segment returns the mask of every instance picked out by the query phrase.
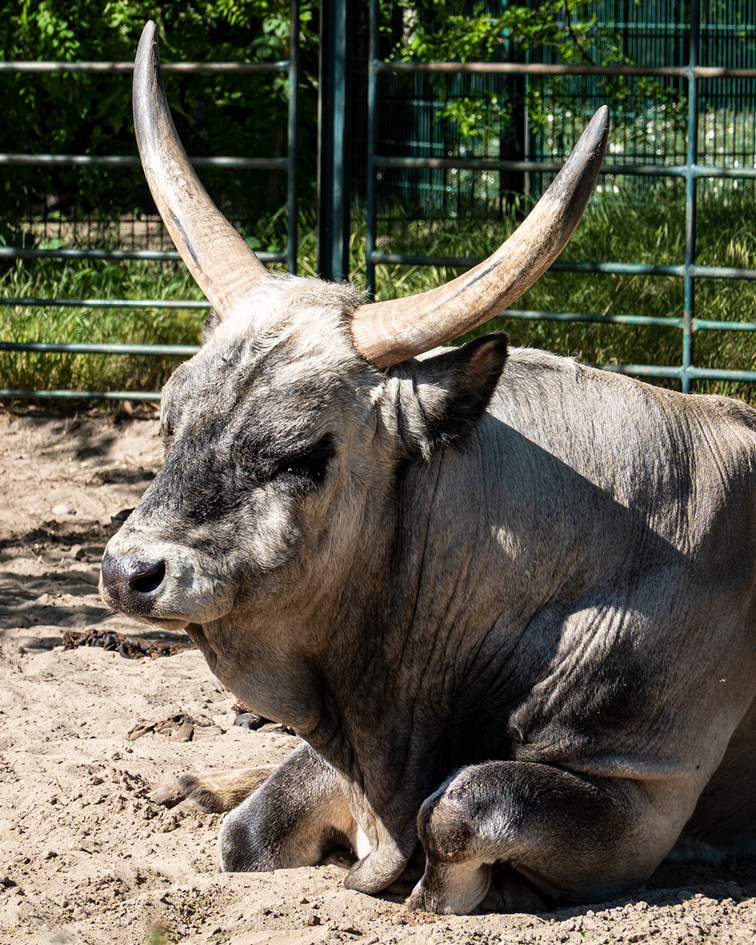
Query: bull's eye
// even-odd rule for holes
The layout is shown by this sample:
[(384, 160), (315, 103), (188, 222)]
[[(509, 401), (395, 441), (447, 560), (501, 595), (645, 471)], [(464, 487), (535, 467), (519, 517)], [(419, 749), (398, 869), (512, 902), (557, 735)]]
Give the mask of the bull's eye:
[(301, 484), (320, 485), (325, 479), (330, 461), (335, 455), (335, 446), (333, 438), (330, 434), (325, 436), (309, 450), (297, 456), (291, 457), (280, 463), (275, 477), (292, 477), (298, 480)]

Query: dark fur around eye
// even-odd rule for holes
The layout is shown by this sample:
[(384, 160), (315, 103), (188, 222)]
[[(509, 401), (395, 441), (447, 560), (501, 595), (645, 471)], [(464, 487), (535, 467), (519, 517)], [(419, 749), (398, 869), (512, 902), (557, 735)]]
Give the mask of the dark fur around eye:
[(310, 449), (301, 454), (290, 457), (279, 464), (276, 474), (276, 478), (291, 477), (296, 478), (300, 483), (317, 486), (323, 483), (326, 476), (330, 460), (336, 455), (335, 442), (331, 435), (327, 434)]

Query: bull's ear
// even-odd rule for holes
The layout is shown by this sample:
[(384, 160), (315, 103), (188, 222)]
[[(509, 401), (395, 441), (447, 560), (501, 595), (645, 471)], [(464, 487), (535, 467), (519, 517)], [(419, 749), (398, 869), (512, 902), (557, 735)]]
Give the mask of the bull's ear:
[(201, 345), (205, 346), (213, 337), (216, 329), (221, 322), (221, 319), (215, 309), (211, 307), (203, 325), (201, 332)]
[(479, 338), (459, 348), (450, 348), (437, 355), (420, 360), (410, 360), (389, 370), (389, 375), (393, 378), (395, 415), (398, 433), (407, 455), (421, 454), (426, 460), (434, 450), (446, 446), (461, 445), (470, 434), (488, 406), (506, 361), (508, 338), (504, 332), (495, 332)]

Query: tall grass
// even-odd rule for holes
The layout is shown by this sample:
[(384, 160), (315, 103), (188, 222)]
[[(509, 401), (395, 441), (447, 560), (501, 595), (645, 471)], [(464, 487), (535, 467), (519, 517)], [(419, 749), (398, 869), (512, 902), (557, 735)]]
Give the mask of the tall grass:
[[(684, 184), (675, 180), (638, 205), (612, 200), (593, 201), (561, 260), (682, 264), (685, 250)], [(0, 340), (16, 341), (196, 344), (205, 312), (158, 309), (131, 311), (125, 309), (4, 306), (0, 310)], [(169, 263), (81, 263), (38, 260), (17, 263), (0, 281), (0, 291), (4, 297), (202, 300), (202, 296), (182, 265)], [(681, 364), (681, 332), (676, 328), (499, 318), (473, 333), (504, 327), (515, 344), (541, 347), (592, 363)], [(683, 315), (683, 281), (675, 277), (548, 273), (514, 305), (518, 309), (605, 315)], [(177, 362), (174, 358), (22, 353), (0, 353), (1, 387), (17, 389), (52, 388), (135, 391), (160, 389)], [(756, 268), (756, 200), (752, 189), (721, 181), (717, 188), (702, 189), (698, 210), (697, 262), (705, 265)], [(516, 207), (504, 220), (398, 221), (383, 224), (378, 240), (380, 250), (413, 254), (480, 257), (487, 255), (518, 225)], [(696, 287), (695, 316), (711, 320), (756, 322), (756, 282), (701, 279)], [(756, 332), (696, 332), (695, 365), (702, 367), (751, 370), (756, 363)], [(378, 266), (378, 299), (420, 293), (453, 277), (458, 271), (416, 266)], [(357, 286), (364, 286), (364, 218), (355, 214), (349, 261)], [(315, 274), (317, 240), (310, 221), (304, 220), (299, 250), (300, 273)], [(752, 386), (718, 383), (698, 387), (756, 400)], [(281, 234), (262, 232), (261, 243), (274, 249)]]
[[(0, 337), (4, 341), (36, 341), (55, 343), (196, 344), (203, 311), (153, 308), (138, 311), (121, 308), (18, 306), (0, 308)], [(24, 298), (161, 300), (165, 299), (200, 300), (204, 298), (184, 267), (174, 264), (94, 262), (87, 264), (44, 259), (25, 263), (19, 261), (0, 283), (0, 290), (5, 298)], [(23, 352), (0, 352), (0, 379), (5, 389), (48, 389), (149, 391), (159, 389), (179, 361), (171, 357)]]

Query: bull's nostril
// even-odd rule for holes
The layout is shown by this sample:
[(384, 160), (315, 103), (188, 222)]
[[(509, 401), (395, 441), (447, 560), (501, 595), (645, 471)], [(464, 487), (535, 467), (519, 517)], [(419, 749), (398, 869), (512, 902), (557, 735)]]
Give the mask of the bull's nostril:
[(130, 588), (140, 594), (150, 594), (159, 587), (165, 577), (166, 569), (165, 561), (161, 561), (148, 570), (132, 576), (129, 582)]

